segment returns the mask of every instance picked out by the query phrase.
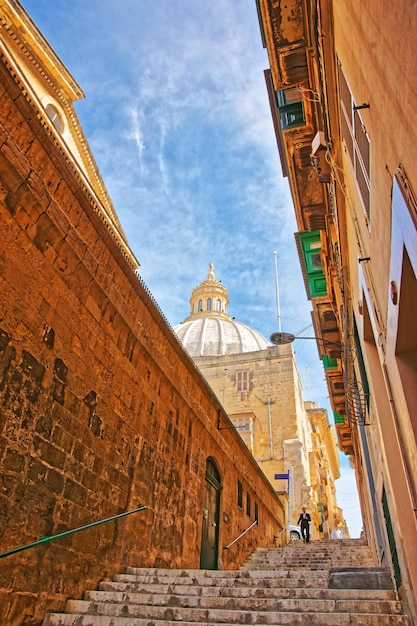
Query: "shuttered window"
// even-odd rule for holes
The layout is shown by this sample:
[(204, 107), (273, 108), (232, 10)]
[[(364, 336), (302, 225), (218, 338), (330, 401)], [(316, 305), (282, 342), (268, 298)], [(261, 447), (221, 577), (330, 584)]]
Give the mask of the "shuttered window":
[(245, 392), (249, 391), (249, 372), (247, 371), (241, 371), (236, 373), (236, 391), (239, 392)]
[(360, 194), (366, 214), (370, 217), (370, 141), (360, 114), (360, 110), (363, 105), (356, 104), (342, 69), (339, 64), (339, 86), (341, 117), (341, 124), (342, 136), (353, 167)]

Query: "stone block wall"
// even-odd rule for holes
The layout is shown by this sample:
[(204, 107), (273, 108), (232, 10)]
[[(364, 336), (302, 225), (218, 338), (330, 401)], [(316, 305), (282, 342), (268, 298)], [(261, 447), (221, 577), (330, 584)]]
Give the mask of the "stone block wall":
[[(215, 459), (221, 478), (219, 545), (219, 567), (236, 568), (257, 545), (272, 545), (284, 518), (282, 505), (237, 434), (210, 389), (182, 349), (148, 291), (137, 278), (76, 172), (7, 69), (0, 66), (0, 552), (145, 505), (143, 512), (0, 559), (0, 622), (10, 626), (40, 624), (46, 609), (62, 610), (68, 597), (81, 597), (84, 589), (127, 566), (199, 567), (207, 458)], [(253, 521), (237, 504), (237, 481), (258, 505), (259, 524), (228, 551), (222, 549)]]

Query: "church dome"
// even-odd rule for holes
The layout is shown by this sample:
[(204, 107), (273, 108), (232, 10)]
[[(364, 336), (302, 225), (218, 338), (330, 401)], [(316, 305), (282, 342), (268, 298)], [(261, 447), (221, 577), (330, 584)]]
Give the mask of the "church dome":
[(242, 323), (236, 321), (217, 318), (202, 318), (189, 321), (174, 327), (174, 331), (181, 342), (191, 356), (216, 356), (228, 354), (232, 354), (262, 350), (266, 349), (270, 344), (261, 334)]
[(242, 323), (235, 321), (231, 316), (227, 314), (228, 294), (227, 290), (220, 282), (215, 280), (212, 262), (207, 279), (194, 288), (190, 299), (191, 309), (191, 315), (185, 319), (183, 323), (174, 327), (174, 331), (184, 347), (192, 357), (203, 356), (216, 356), (264, 350), (270, 345), (266, 338), (258, 332)]

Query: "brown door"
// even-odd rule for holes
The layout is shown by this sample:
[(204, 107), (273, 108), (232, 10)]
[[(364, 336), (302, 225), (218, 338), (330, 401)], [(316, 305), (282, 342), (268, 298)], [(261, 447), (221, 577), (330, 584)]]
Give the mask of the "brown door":
[(216, 466), (213, 460), (208, 459), (206, 469), (205, 499), (203, 513), (200, 565), (200, 569), (218, 569), (218, 549), (219, 527), (220, 489), (221, 489), (220, 476)]

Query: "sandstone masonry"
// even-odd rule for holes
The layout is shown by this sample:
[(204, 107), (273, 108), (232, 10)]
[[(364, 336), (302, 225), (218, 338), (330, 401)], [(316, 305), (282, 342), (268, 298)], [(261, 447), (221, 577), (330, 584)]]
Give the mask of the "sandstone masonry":
[[(218, 568), (236, 569), (257, 545), (271, 546), (284, 518), (283, 507), (237, 433), (221, 426), (231, 426), (219, 403), (181, 347), (152, 298), (135, 273), (96, 207), (95, 201), (47, 127), (41, 123), (35, 107), (11, 70), (1, 63), (0, 70), (0, 458), (0, 534), (3, 551), (143, 505), (147, 511), (2, 559), (0, 574), (0, 622), (8, 625), (39, 624), (45, 610), (62, 610), (68, 597), (79, 597), (84, 588), (119, 570), (127, 561), (133, 566), (199, 567), (207, 458), (215, 460), (221, 480)], [(221, 549), (254, 521), (254, 506), (249, 514), (237, 505), (238, 481), (257, 507), (258, 525), (228, 551)]]

